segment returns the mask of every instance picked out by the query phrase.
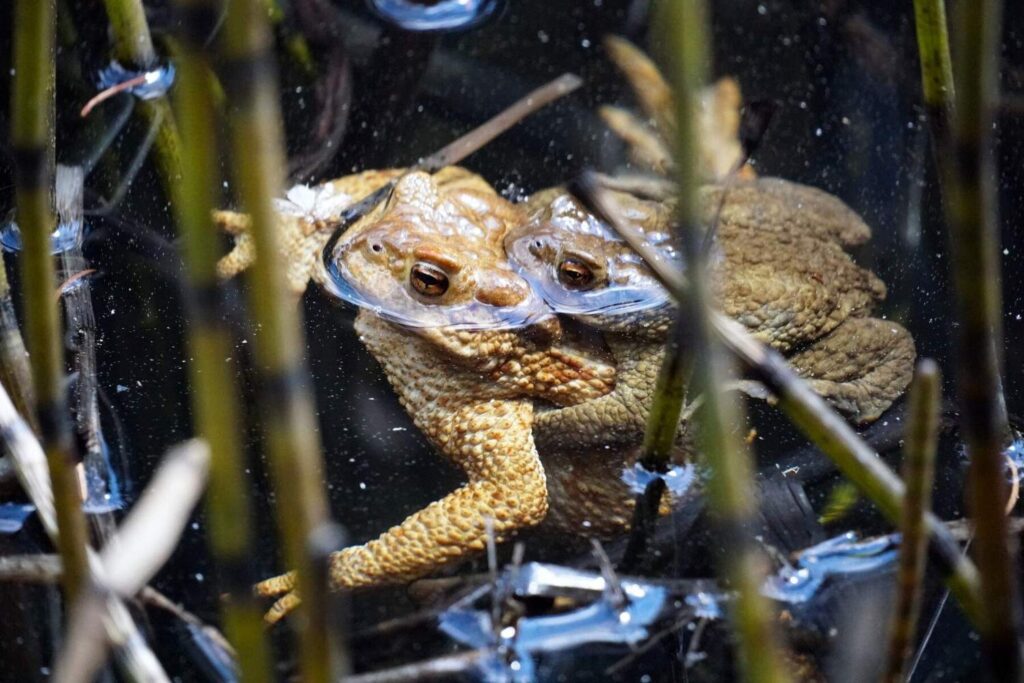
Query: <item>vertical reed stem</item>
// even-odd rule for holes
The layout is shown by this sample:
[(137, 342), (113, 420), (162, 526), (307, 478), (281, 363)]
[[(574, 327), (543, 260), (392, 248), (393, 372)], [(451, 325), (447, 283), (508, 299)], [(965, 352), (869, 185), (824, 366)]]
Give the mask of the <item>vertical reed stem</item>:
[[(677, 179), (679, 183), (679, 234), (684, 260), (690, 264), (690, 293), (681, 304), (681, 313), (689, 324), (689, 341), (694, 351), (694, 383), (705, 399), (698, 412), (700, 440), (711, 471), (708, 502), (717, 513), (726, 553), (723, 568), (725, 576), (738, 593), (732, 608), (732, 618), (739, 637), (738, 649), (744, 678), (749, 681), (784, 681), (790, 679), (779, 654), (770, 608), (760, 592), (767, 566), (753, 539), (757, 510), (750, 459), (736, 431), (744, 421), (740, 407), (722, 393), (727, 360), (720, 346), (712, 338), (710, 295), (703, 260), (697, 192), (699, 180), (696, 168), (697, 143), (692, 101), (705, 80), (708, 57), (703, 37), (710, 34), (704, 0), (668, 0), (660, 4), (655, 26), (661, 27), (670, 76), (675, 91), (677, 124), (675, 151)], [(675, 374), (676, 382), (685, 381), (685, 372)]]
[(277, 515), (288, 565), (297, 569), (298, 590), (303, 599), (298, 621), (301, 667), (304, 681), (314, 683), (328, 680), (328, 639), (324, 629), (313, 627), (327, 622), (316, 612), (325, 608), (311, 557), (307, 550), (310, 534), (327, 521), (327, 510), (320, 472), (320, 453), (314, 409), (302, 355), (304, 345), (295, 302), (289, 298), (282, 266), (278, 259), (277, 219), (270, 200), (282, 192), (284, 161), (275, 67), (271, 57), (271, 41), (267, 17), (259, 0), (233, 0), (229, 7), (223, 35), (224, 85), (228, 93), (234, 176), (239, 198), (251, 218), (251, 231), (258, 255), (249, 281), (249, 308), (257, 331), (256, 358), (260, 375), (259, 400), (277, 500)]
[(939, 171), (950, 238), (957, 316), (957, 374), (963, 432), (971, 462), (967, 496), (976, 527), (975, 555), (981, 579), (982, 620), (979, 626), (989, 671), (995, 680), (1021, 680), (1020, 611), (1015, 580), (1016, 542), (1008, 533), (1003, 505), (1005, 486), (1003, 445), (1007, 434), (1006, 409), (1002, 393), (1000, 348), (1002, 341), (1000, 277), (994, 173), (992, 128), (998, 92), (998, 58), (1001, 39), (1001, 2), (991, 0), (957, 4), (956, 89), (952, 77), (943, 4), (940, 0), (917, 0), (915, 4), (924, 93)]
[(59, 316), (53, 290), (54, 276), (50, 236), (56, 226), (50, 201), (53, 184), (53, 129), (55, 0), (19, 0), (15, 9), (14, 86), (12, 116), (12, 140), (17, 166), (16, 195), (18, 223), (22, 233), (24, 249), (21, 255), (22, 281), (24, 287), (26, 325), (33, 381), (36, 392), (36, 416), (46, 454), (54, 494), (59, 535), (58, 547), (64, 566), (63, 583), (67, 600), (72, 602), (81, 589), (87, 573), (86, 556), (87, 537), (75, 467), (76, 461), (63, 388), (63, 365)]
[(666, 471), (677, 434), (681, 412), (685, 403), (687, 384), (692, 375), (693, 360), (686, 346), (686, 337), (689, 331), (685, 315), (679, 315), (673, 324), (666, 346), (664, 359), (659, 372), (644, 435), (643, 448), (640, 462), (647, 469), (654, 471)]
[(919, 614), (927, 547), (926, 511), (930, 509), (938, 434), (941, 394), (941, 381), (939, 367), (932, 359), (923, 359), (918, 364), (915, 379), (909, 390), (907, 424), (905, 433), (903, 479), (906, 485), (900, 526), (901, 543), (897, 574), (897, 592), (894, 606), (886, 669), (882, 680), (891, 683), (905, 681), (906, 665), (911, 652)]
[(216, 270), (221, 247), (211, 216), (217, 200), (220, 177), (218, 164), (217, 113), (210, 78), (210, 62), (204, 48), (206, 23), (202, 14), (203, 4), (194, 0), (178, 0), (183, 13), (196, 20), (185, 22), (183, 45), (177, 63), (179, 81), (176, 90), (176, 113), (181, 124), (183, 165), (190, 170), (182, 179), (181, 192), (183, 201), (174, 206), (184, 243), (190, 286), (188, 294), (191, 316), (188, 337), (193, 361), (191, 365), (193, 404), (198, 432), (210, 445), (212, 455), (208, 491), (205, 501), (209, 526), (209, 541), (216, 563), (220, 584), (229, 597), (222, 607), (225, 633), (237, 652), (242, 680), (254, 683), (269, 683), (270, 679), (261, 605), (250, 589), (258, 577), (253, 575), (251, 559), (255, 554), (248, 482), (245, 472), (239, 393), (232, 368), (222, 360), (230, 355), (233, 344), (231, 332), (225, 321)]
[[(112, 26), (115, 58), (127, 66), (143, 69), (153, 68), (158, 61), (141, 0), (103, 0)], [(181, 145), (179, 133), (166, 96), (149, 100), (139, 100), (136, 104), (148, 126), (159, 123), (159, 130), (155, 143), (157, 162), (168, 198), (173, 206), (179, 203), (180, 183), (182, 178)]]

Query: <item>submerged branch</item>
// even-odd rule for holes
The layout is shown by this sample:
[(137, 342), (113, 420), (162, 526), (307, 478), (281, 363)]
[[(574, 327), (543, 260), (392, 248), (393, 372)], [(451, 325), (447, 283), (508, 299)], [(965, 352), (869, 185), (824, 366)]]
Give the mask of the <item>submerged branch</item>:
[(886, 668), (882, 681), (897, 683), (906, 680), (906, 666), (911, 653), (919, 615), (927, 546), (927, 536), (925, 528), (925, 512), (930, 509), (938, 438), (941, 397), (941, 383), (939, 367), (930, 358), (918, 362), (915, 378), (909, 389), (907, 426), (905, 432), (903, 477), (906, 487), (900, 526), (901, 540), (897, 574), (897, 591), (894, 605)]

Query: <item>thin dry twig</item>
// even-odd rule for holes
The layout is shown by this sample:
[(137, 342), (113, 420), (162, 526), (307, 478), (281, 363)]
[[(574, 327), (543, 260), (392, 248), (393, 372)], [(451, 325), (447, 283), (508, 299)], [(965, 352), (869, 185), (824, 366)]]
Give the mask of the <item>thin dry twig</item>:
[[(23, 488), (36, 507), (38, 515), (48, 536), (56, 541), (58, 530), (45, 453), (26, 423), (18, 414), (5, 389), (0, 385), (0, 432), (3, 436), (3, 444), (12, 458)], [(106, 611), (101, 631), (106, 639), (116, 647), (119, 664), (138, 679), (155, 682), (168, 680), (160, 664), (142, 637), (124, 603), (109, 595), (106, 599)], [(94, 583), (102, 584), (105, 577), (103, 563), (95, 552), (89, 549), (87, 553), (89, 575)], [(55, 671), (55, 680), (83, 680), (74, 677), (58, 678)]]
[(106, 572), (106, 587), (120, 596), (127, 598), (133, 596), (152, 578), (174, 550), (193, 510), (205, 489), (210, 461), (210, 449), (202, 439), (192, 439), (175, 446), (168, 452), (146, 488), (110, 542), (103, 548), (101, 556)]
[[(410, 167), (407, 172), (423, 170), (433, 173), (445, 166), (455, 164), (477, 151), (528, 116), (554, 101), (572, 92), (582, 84), (582, 80), (573, 74), (566, 73), (529, 93), (492, 118)], [(346, 230), (387, 196), (400, 178), (395, 178), (344, 210), (338, 227), (326, 244), (322, 253), (325, 261), (331, 259), (335, 247)]]
[(402, 683), (441, 679), (447, 679), (455, 675), (469, 673), (488, 657), (498, 656), (493, 650), (476, 650), (468, 652), (445, 656), (376, 672), (351, 676), (341, 679), (342, 683)]
[(62, 569), (60, 557), (54, 554), (35, 554), (33, 555), (17, 555), (0, 557), (0, 582), (13, 582), (50, 584), (58, 582), (62, 574)]
[(103, 634), (102, 624), (112, 595), (128, 600), (147, 584), (174, 550), (190, 515), (205, 487), (210, 455), (205, 441), (193, 439), (171, 450), (125, 521), (100, 555), (103, 580), (102, 584), (94, 577), (92, 589), (83, 595), (75, 604), (65, 640), (56, 660), (55, 679), (59, 681), (90, 680), (106, 658), (107, 641)]

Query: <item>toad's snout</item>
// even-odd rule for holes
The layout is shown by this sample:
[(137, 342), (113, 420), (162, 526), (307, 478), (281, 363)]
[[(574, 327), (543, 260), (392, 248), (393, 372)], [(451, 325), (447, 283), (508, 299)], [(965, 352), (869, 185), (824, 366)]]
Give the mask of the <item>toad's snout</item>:
[(480, 279), (475, 296), (476, 300), (484, 304), (499, 307), (509, 307), (516, 306), (526, 301), (530, 294), (529, 285), (520, 277), (516, 274), (508, 271), (493, 271), (487, 273)]

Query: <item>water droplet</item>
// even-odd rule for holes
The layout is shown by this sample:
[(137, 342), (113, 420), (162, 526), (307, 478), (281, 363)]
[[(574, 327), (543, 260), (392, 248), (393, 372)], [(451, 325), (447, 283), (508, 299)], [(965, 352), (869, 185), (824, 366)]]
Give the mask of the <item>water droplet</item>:
[(410, 31), (447, 31), (468, 28), (479, 23), (494, 13), (499, 4), (498, 0), (442, 0), (435, 2), (427, 2), (423, 0), (370, 0), (369, 5), (382, 18)]

